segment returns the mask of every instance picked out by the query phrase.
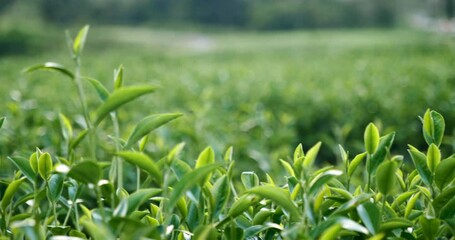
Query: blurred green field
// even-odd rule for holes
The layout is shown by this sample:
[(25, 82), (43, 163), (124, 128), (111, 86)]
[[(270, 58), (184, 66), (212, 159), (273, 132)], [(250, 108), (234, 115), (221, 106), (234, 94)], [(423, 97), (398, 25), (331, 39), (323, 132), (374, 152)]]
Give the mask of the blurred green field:
[[(341, 144), (354, 154), (364, 147), (361, 143), (365, 126), (372, 120), (379, 126), (382, 134), (397, 130), (395, 147), (404, 151), (407, 143), (418, 147), (424, 146), (418, 117), (429, 107), (446, 116), (447, 135), (452, 135), (455, 124), (455, 42), (453, 36), (408, 30), (343, 30), (276, 32), (255, 32), (211, 31), (199, 32), (158, 30), (141, 28), (103, 27), (93, 26), (90, 31), (83, 57), (83, 74), (100, 80), (112, 89), (113, 69), (123, 64), (125, 68), (125, 85), (149, 83), (161, 86), (159, 91), (127, 105), (119, 112), (124, 138), (141, 117), (150, 113), (183, 112), (185, 116), (154, 133), (148, 151), (157, 156), (181, 141), (187, 142), (186, 154), (194, 156), (209, 144), (219, 154), (230, 145), (234, 146), (236, 158), (249, 170), (253, 164), (268, 172), (278, 164), (278, 159), (290, 156), (296, 145), (301, 142), (306, 150), (319, 140), (324, 141), (318, 160), (333, 162), (337, 159), (337, 145)], [(69, 68), (73, 67), (65, 43), (63, 30), (51, 28), (45, 36), (37, 36), (39, 48), (34, 48), (25, 54), (0, 56), (1, 108), (8, 121), (0, 134), (1, 156), (5, 156), (34, 150), (36, 146), (56, 152), (60, 138), (57, 116), (50, 111), (57, 110), (75, 119), (81, 118), (75, 87), (60, 75), (48, 72), (24, 76), (19, 73), (23, 68), (47, 61), (61, 62)], [(92, 111), (99, 103), (95, 92), (86, 84)], [(445, 141), (445, 148), (452, 150), (455, 140), (449, 137)]]

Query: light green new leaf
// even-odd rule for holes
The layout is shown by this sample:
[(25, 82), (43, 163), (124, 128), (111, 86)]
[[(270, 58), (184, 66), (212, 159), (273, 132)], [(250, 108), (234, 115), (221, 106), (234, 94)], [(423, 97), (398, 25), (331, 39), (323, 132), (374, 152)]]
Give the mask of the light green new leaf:
[(423, 128), (422, 126), (423, 134), (424, 138), (428, 145), (434, 144), (439, 147), (442, 142), (443, 137), (445, 129), (445, 123), (444, 119), (441, 114), (435, 111), (431, 111), (428, 108), (424, 115), (423, 120)]
[(348, 169), (348, 176), (351, 177), (357, 168), (361, 163), (364, 159), (367, 154), (367, 152), (365, 152), (360, 154), (359, 154), (355, 156), (353, 160), (350, 163)]
[(124, 151), (114, 154), (121, 157), (132, 164), (137, 166), (141, 169), (145, 171), (150, 174), (150, 176), (154, 179), (160, 184), (161, 184), (162, 180), (162, 172), (157, 165), (153, 160), (143, 153), (139, 152)]
[(87, 230), (93, 240), (112, 240), (117, 239), (113, 234), (105, 225), (99, 224), (95, 224), (94, 222), (87, 220), (82, 220), (80, 221), (83, 227)]
[(386, 156), (388, 151), (391, 147), (394, 140), (395, 135), (395, 131), (391, 133), (386, 135), (380, 138), (380, 141), (378, 147), (376, 151), (371, 157), (370, 166), (368, 170), (370, 174), (374, 174), (374, 173), (379, 165), (383, 162)]
[(90, 161), (83, 161), (71, 167), (70, 171), (68, 172), (68, 176), (81, 183), (89, 184), (87, 183), (97, 184), (98, 182), (101, 178), (101, 173), (102, 169), (101, 168), (97, 163), (98, 162)]
[(234, 218), (238, 216), (248, 209), (249, 207), (254, 205), (260, 201), (261, 199), (260, 197), (254, 194), (244, 194), (232, 204), (229, 210), (225, 219), (232, 218)]
[(293, 158), (294, 164), (297, 160), (298, 159), (304, 157), (305, 155), (304, 153), (302, 144), (300, 143), (296, 148), (294, 152)]
[(434, 179), (436, 184), (440, 190), (443, 190), (443, 188), (452, 182), (455, 178), (455, 158), (449, 158), (440, 162), (440, 163), (436, 169)]
[(362, 221), (371, 234), (373, 235), (377, 233), (379, 229), (381, 221), (381, 217), (380, 212), (376, 204), (369, 202), (367, 202), (362, 204), (357, 207), (357, 212)]
[(59, 114), (59, 120), (63, 137), (66, 141), (70, 141), (73, 137), (73, 129), (69, 120), (64, 114), (60, 113)]
[(126, 143), (124, 148), (127, 149), (131, 148), (135, 143), (148, 134), (159, 127), (183, 115), (179, 113), (168, 113), (166, 114), (156, 114), (148, 116), (143, 119), (137, 124), (132, 132), (129, 137)]
[(214, 226), (210, 225), (199, 225), (194, 231), (194, 236), (191, 238), (194, 240), (202, 240), (213, 239), (217, 239), (218, 235), (218, 231), (217, 230)]
[(334, 240), (338, 239), (339, 234), (342, 229), (342, 226), (339, 224), (335, 224), (326, 229), (321, 235), (318, 239), (323, 240)]
[(241, 182), (242, 182), (244, 186), (247, 190), (259, 185), (259, 179), (257, 175), (253, 172), (249, 171), (247, 172), (242, 172), (241, 175)]
[(28, 159), (21, 157), (8, 157), (9, 160), (20, 170), (22, 174), (28, 178), (31, 182), (35, 182), (36, 177), (37, 175), (33, 170), (30, 165), (30, 163)]
[(95, 90), (98, 95), (100, 99), (100, 100), (104, 101), (108, 98), (110, 94), (106, 87), (99, 81), (95, 79), (87, 77), (84, 77), (85, 79), (89, 81), (89, 82)]
[(89, 26), (87, 25), (80, 30), (74, 41), (73, 46), (73, 51), (74, 55), (79, 56), (82, 51), (85, 44), (85, 43), (89, 29)]
[[(215, 162), (215, 157), (213, 149), (211, 147), (207, 147), (200, 153), (196, 161), (195, 169), (197, 169), (203, 166), (205, 166), (211, 164)], [(208, 174), (201, 183), (202, 185), (209, 181), (210, 177), (211, 179), (211, 174)]]
[(410, 154), (416, 168), (423, 182), (428, 186), (430, 186), (433, 180), (432, 174), (430, 170), (427, 165), (427, 160), (426, 156), (422, 153), (416, 150), (407, 150)]
[(118, 69), (114, 70), (114, 89), (118, 89), (122, 87), (123, 85), (123, 73), (124, 69), (123, 65), (120, 65)]
[(52, 160), (50, 154), (46, 152), (39, 157), (38, 162), (38, 172), (41, 177), (45, 180), (47, 181), (51, 173), (53, 166)]
[(439, 164), (441, 160), (441, 154), (439, 149), (433, 142), (429, 147), (427, 153), (427, 165), (429, 169), (432, 173), (434, 173), (436, 168)]
[(114, 111), (121, 106), (141, 96), (152, 92), (156, 90), (156, 86), (132, 86), (130, 87), (124, 87), (115, 91), (111, 94), (109, 96), (105, 101), (96, 111), (96, 116), (95, 125), (98, 125), (110, 112)]
[(0, 206), (3, 212), (5, 213), (6, 208), (11, 204), (14, 194), (16, 193), (22, 183), (25, 179), (23, 176), (22, 178), (12, 181), (7, 187), (5, 191), (1, 200), (1, 204)]
[(393, 161), (386, 161), (381, 164), (377, 169), (376, 177), (377, 185), (377, 186), (379, 190), (383, 195), (387, 195), (391, 193), (393, 190), (396, 184), (395, 172), (399, 164)]
[(314, 178), (310, 183), (310, 188), (308, 192), (308, 194), (312, 195), (313, 194), (317, 192), (323, 185), (329, 182), (332, 178), (342, 175), (342, 171), (333, 169), (321, 173)]
[(295, 173), (293, 167), (292, 169), (291, 163), (290, 165), (287, 161), (280, 159), (280, 161), (282, 165), (286, 171), (289, 175), (290, 176), (291, 176), (295, 177)]
[(197, 185), (212, 172), (223, 164), (219, 163), (212, 163), (214, 164), (209, 164), (201, 167), (190, 172), (184, 175), (181, 179), (173, 188), (172, 194), (169, 199), (168, 207), (170, 210), (174, 208), (177, 202), (182, 195), (188, 190)]
[(365, 130), (364, 135), (364, 139), (365, 149), (368, 154), (372, 154), (376, 152), (377, 148), (378, 148), (379, 142), (380, 137), (379, 132), (377, 128), (373, 123), (369, 123)]
[(322, 143), (320, 142), (319, 142), (314, 145), (314, 146), (309, 149), (305, 157), (303, 162), (303, 166), (304, 168), (307, 167), (312, 166), (316, 158), (319, 151), (320, 147)]
[(38, 70), (47, 70), (56, 71), (61, 73), (65, 75), (71, 79), (74, 79), (74, 74), (63, 66), (63, 65), (57, 63), (51, 62), (46, 62), (46, 63), (34, 66), (23, 70), (23, 73), (27, 73), (32, 72)]
[(300, 217), (300, 212), (299, 210), (294, 204), (290, 197), (290, 193), (287, 191), (278, 187), (269, 185), (264, 185), (262, 186), (258, 186), (251, 189), (246, 192), (248, 193), (252, 193), (257, 195), (263, 198), (272, 200), (274, 202), (278, 205), (280, 206), (290, 214), (290, 219), (293, 221), (297, 221)]
[(404, 216), (406, 218), (408, 218), (414, 208), (415, 205), (420, 196), (421, 192), (418, 192), (412, 196), (409, 200), (406, 206)]
[(401, 229), (410, 227), (414, 225), (413, 222), (407, 219), (403, 218), (391, 218), (393, 219), (389, 219), (385, 222), (381, 224), (380, 231), (382, 232), (386, 232), (397, 229)]

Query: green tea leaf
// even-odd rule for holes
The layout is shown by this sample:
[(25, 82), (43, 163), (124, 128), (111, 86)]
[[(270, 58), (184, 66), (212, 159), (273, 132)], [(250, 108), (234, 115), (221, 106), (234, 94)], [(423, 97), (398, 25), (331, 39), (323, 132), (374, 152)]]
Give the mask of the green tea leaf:
[(319, 151), (320, 147), (322, 143), (321, 142), (317, 142), (313, 147), (309, 149), (304, 159), (303, 163), (303, 167), (307, 167), (312, 166), (314, 162)]
[(404, 216), (406, 218), (408, 218), (414, 208), (415, 205), (420, 196), (420, 192), (418, 192), (412, 196), (409, 200), (406, 206)]
[(339, 224), (334, 224), (325, 230), (318, 239), (323, 240), (334, 240), (338, 239), (339, 234), (342, 229), (342, 226)]
[(253, 225), (262, 225), (266, 220), (268, 218), (273, 214), (276, 212), (272, 210), (267, 208), (261, 208), (258, 213), (255, 214), (253, 219), (252, 222)]
[(85, 79), (89, 81), (89, 83), (90, 83), (97, 93), (100, 99), (100, 100), (104, 101), (108, 98), (110, 94), (106, 87), (99, 81), (95, 79), (86, 77), (84, 77)]
[(3, 212), (5, 213), (5, 211), (7, 208), (11, 203), (14, 195), (18, 190), (20, 186), (23, 182), (25, 179), (23, 176), (22, 178), (15, 180), (8, 184), (8, 185), (2, 197), (0, 206)]
[(441, 212), (440, 211), (444, 206), (446, 204), (453, 198), (455, 198), (455, 186), (450, 186), (446, 188), (433, 200), (432, 204), (436, 212)]
[(20, 170), (22, 174), (28, 178), (31, 182), (34, 182), (36, 178), (37, 175), (33, 170), (30, 165), (30, 163), (28, 159), (21, 157), (8, 157), (9, 160)]
[(437, 237), (437, 233), (439, 229), (440, 225), (440, 220), (438, 219), (432, 219), (426, 218), (423, 214), (419, 219), (419, 221), (422, 227), (423, 233), (423, 234), (425, 237), (425, 239), (436, 239)]
[(386, 135), (380, 138), (380, 141), (378, 147), (376, 151), (371, 157), (370, 165), (368, 170), (370, 174), (376, 173), (375, 172), (377, 168), (384, 160), (386, 156), (388, 151), (391, 147), (394, 140), (395, 135), (395, 131), (391, 133)]
[(140, 189), (133, 193), (128, 196), (127, 201), (128, 201), (126, 215), (128, 215), (135, 211), (150, 198), (162, 192), (162, 190), (161, 189), (153, 188), (143, 188), (145, 189)]
[(50, 154), (46, 152), (39, 157), (38, 162), (38, 172), (41, 177), (45, 180), (47, 181), (49, 177), (52, 170), (53, 166), (52, 160)]
[(114, 111), (121, 106), (141, 96), (152, 92), (156, 90), (156, 86), (133, 86), (129, 87), (124, 87), (113, 92), (109, 96), (105, 101), (96, 111), (96, 116), (95, 125), (98, 125), (110, 112)]
[(443, 190), (445, 186), (446, 186), (452, 182), (455, 178), (455, 158), (449, 158), (440, 162), (440, 163), (436, 169), (434, 179), (436, 184), (440, 190)]
[(292, 168), (291, 164), (284, 160), (280, 159), (280, 161), (282, 165), (286, 171), (289, 175), (290, 176), (291, 176), (295, 177), (295, 173), (293, 168)]
[(376, 177), (377, 185), (377, 186), (379, 190), (383, 195), (387, 195), (391, 193), (393, 190), (396, 184), (395, 172), (398, 166), (397, 162), (391, 161), (386, 161), (381, 164), (377, 169)]
[(64, 178), (65, 177), (61, 174), (54, 174), (49, 178), (47, 192), (48, 190), (48, 195), (51, 201), (55, 203), (59, 198), (63, 190)]
[(436, 168), (439, 164), (441, 159), (441, 154), (439, 149), (436, 145), (432, 143), (429, 147), (427, 153), (427, 165), (429, 169), (432, 173), (434, 173)]
[(374, 154), (378, 148), (379, 142), (380, 137), (379, 132), (377, 128), (373, 123), (369, 123), (365, 130), (364, 135), (364, 139), (365, 149), (368, 154)]
[(193, 187), (197, 185), (212, 172), (219, 167), (223, 165), (219, 163), (212, 163), (214, 164), (209, 164), (201, 167), (190, 172), (184, 175), (180, 181), (173, 187), (172, 193), (169, 199), (168, 208), (173, 209), (181, 196), (188, 190)]
[(70, 146), (71, 149), (75, 149), (80, 143), (88, 134), (88, 130), (86, 129), (82, 131), (81, 131), (75, 139), (71, 141)]
[(6, 118), (5, 117), (1, 117), (0, 120), (0, 129), (2, 127), (4, 122)]
[(433, 139), (433, 143), (435, 143), (438, 147), (441, 145), (444, 134), (445, 128), (445, 123), (444, 119), (442, 115), (435, 111), (431, 111), (431, 117), (433, 121), (434, 130)]
[(376, 204), (369, 202), (367, 202), (362, 204), (357, 207), (357, 212), (362, 221), (371, 234), (373, 234), (373, 235), (377, 233), (379, 229), (381, 221), (381, 217), (380, 212)]
[(85, 44), (85, 43), (89, 29), (89, 26), (87, 25), (80, 30), (74, 41), (73, 46), (73, 51), (74, 55), (79, 56), (81, 53)]
[(441, 208), (440, 215), (440, 219), (451, 219), (455, 218), (455, 197), (453, 197), (448, 203)]
[(249, 207), (254, 205), (258, 203), (262, 198), (254, 194), (244, 194), (232, 204), (227, 214), (227, 215), (226, 219), (230, 218), (234, 218), (238, 216), (248, 209)]
[(60, 113), (59, 114), (59, 120), (61, 127), (62, 134), (65, 140), (70, 141), (73, 137), (73, 129), (69, 120), (64, 114)]
[(156, 180), (160, 185), (162, 181), (162, 172), (159, 168), (155, 162), (146, 155), (145, 154), (140, 152), (123, 151), (121, 152), (116, 153), (116, 155), (121, 157), (132, 164), (136, 165), (136, 166), (150, 174), (150, 176)]
[(354, 158), (350, 163), (348, 169), (348, 176), (351, 177), (357, 168), (361, 163), (367, 154), (367, 152), (366, 152), (359, 154), (354, 157)]
[(103, 224), (95, 224), (94, 222), (86, 220), (81, 220), (80, 222), (82, 226), (86, 229), (92, 238), (92, 239), (96, 240), (100, 240), (104, 239), (108, 240), (112, 240), (116, 239), (116, 238), (110, 230)]
[(97, 184), (99, 180), (100, 180), (102, 175), (101, 174), (102, 169), (101, 168), (97, 163), (98, 162), (90, 161), (85, 161), (78, 163), (71, 167), (70, 171), (68, 172), (68, 176), (79, 182), (83, 183), (88, 184), (88, 183)]
[(255, 225), (254, 225), (245, 229), (245, 238), (248, 239), (252, 238), (255, 236), (256, 236), (262, 232), (263, 232), (270, 229), (274, 229), (278, 231), (279, 232), (283, 230), (283, 226), (279, 225), (275, 223), (265, 223), (267, 224)]
[(380, 231), (387, 232), (392, 230), (399, 229), (407, 228), (413, 226), (413, 222), (407, 219), (403, 218), (392, 218), (394, 219), (390, 219), (382, 223), (381, 228), (380, 226)]
[(123, 65), (120, 65), (118, 69), (114, 70), (114, 89), (118, 89), (122, 87), (123, 85), (123, 73), (124, 69)]
[(210, 225), (199, 225), (194, 231), (194, 235), (192, 239), (197, 240), (198, 240), (217, 239), (218, 235), (218, 231), (217, 230), (214, 226)]
[(278, 187), (269, 185), (265, 185), (263, 186), (258, 186), (251, 189), (246, 192), (248, 193), (252, 193), (257, 195), (263, 198), (271, 200), (284, 209), (290, 214), (291, 221), (295, 221), (299, 219), (300, 217), (299, 209), (295, 206), (293, 202), (290, 198), (290, 196), (289, 192)]
[(423, 182), (428, 186), (430, 186), (433, 180), (432, 174), (427, 165), (426, 156), (422, 153), (418, 151), (414, 150), (407, 150), (410, 154), (416, 168)]
[(332, 169), (325, 172), (323, 172), (316, 176), (310, 183), (310, 190), (309, 188), (308, 194), (312, 195), (313, 194), (317, 192), (321, 187), (335, 177), (342, 175), (342, 171)]
[(23, 70), (23, 73), (27, 73), (32, 72), (38, 70), (48, 70), (55, 71), (59, 72), (63, 74), (71, 79), (74, 79), (74, 74), (63, 66), (63, 65), (57, 63), (51, 62), (46, 62), (46, 63), (34, 66)]
[(182, 116), (182, 114), (178, 113), (169, 113), (165, 114), (159, 114), (151, 115), (143, 119), (137, 124), (132, 132), (129, 137), (126, 143), (124, 148), (127, 149), (131, 148), (135, 143), (148, 134), (159, 127), (173, 120)]
[(259, 185), (259, 179), (257, 175), (253, 172), (242, 172), (241, 175), (241, 181), (247, 190)]
[[(203, 166), (214, 163), (215, 161), (215, 157), (213, 149), (211, 147), (207, 147), (200, 153), (196, 161), (195, 169), (197, 169)], [(211, 174), (208, 174), (202, 181), (202, 185), (209, 181)]]

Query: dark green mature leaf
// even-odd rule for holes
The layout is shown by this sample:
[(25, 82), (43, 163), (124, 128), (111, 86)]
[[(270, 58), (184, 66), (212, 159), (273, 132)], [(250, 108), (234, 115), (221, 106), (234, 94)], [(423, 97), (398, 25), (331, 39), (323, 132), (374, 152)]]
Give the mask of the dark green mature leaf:
[(140, 189), (130, 195), (127, 199), (127, 201), (128, 201), (126, 214), (128, 215), (135, 211), (144, 203), (149, 199), (154, 196), (162, 192), (162, 190), (161, 189), (153, 188), (147, 188), (143, 189)]
[(379, 132), (376, 126), (372, 123), (370, 123), (366, 128), (364, 134), (364, 139), (365, 149), (368, 154), (372, 154), (375, 153), (378, 147), (379, 143), (379, 139), (380, 137)]
[(96, 163), (98, 162), (90, 161), (83, 161), (71, 167), (70, 171), (68, 172), (68, 176), (79, 182), (83, 183), (88, 184), (88, 183), (97, 184), (98, 182), (101, 178), (101, 167)]
[(80, 30), (74, 41), (73, 46), (73, 51), (74, 55), (79, 56), (82, 51), (85, 44), (85, 43), (89, 29), (89, 25), (86, 25)]
[(162, 180), (162, 173), (161, 171), (155, 162), (146, 155), (144, 153), (138, 152), (123, 151), (121, 152), (116, 153), (116, 155), (121, 157), (132, 164), (136, 165), (136, 166), (150, 174), (150, 176), (156, 180), (157, 182), (161, 184)]
[(455, 218), (455, 197), (453, 197), (448, 203), (441, 208), (440, 214), (440, 218), (443, 219), (451, 219)]
[(9, 160), (20, 170), (22, 174), (28, 178), (31, 182), (34, 182), (37, 176), (31, 167), (28, 159), (21, 157), (8, 157)]
[(8, 186), (5, 191), (1, 200), (1, 202), (0, 206), (3, 212), (5, 212), (6, 209), (11, 203), (14, 195), (17, 191), (25, 179), (23, 176), (22, 178), (12, 181)]
[(391, 193), (393, 190), (396, 184), (395, 172), (399, 164), (393, 161), (386, 161), (381, 164), (377, 169), (376, 177), (377, 185), (377, 186), (379, 190), (383, 195), (387, 195)]
[(278, 231), (279, 232), (283, 230), (283, 226), (279, 225), (275, 223), (265, 223), (267, 224), (255, 225), (254, 225), (245, 229), (245, 238), (248, 239), (258, 235), (260, 233), (270, 229), (274, 229)]
[(100, 100), (104, 101), (108, 98), (110, 94), (106, 87), (99, 81), (95, 79), (87, 77), (84, 77), (85, 79), (89, 81), (89, 82), (93, 87), (97, 93), (100, 99)]
[(416, 150), (409, 149), (408, 151), (410, 154), (416, 168), (423, 182), (428, 186), (430, 186), (433, 180), (432, 174), (427, 165), (426, 156), (422, 153)]
[(209, 164), (201, 167), (190, 172), (184, 175), (180, 181), (173, 187), (173, 190), (169, 200), (168, 208), (173, 209), (177, 203), (180, 197), (188, 190), (193, 187), (197, 185), (212, 172), (223, 164), (219, 163), (212, 163), (214, 164)]
[(446, 188), (432, 201), (434, 202), (432, 202), (434, 209), (437, 211), (435, 212), (439, 212), (444, 206), (446, 204), (453, 198), (455, 198), (455, 186), (451, 186)]
[(5, 117), (1, 117), (0, 120), (0, 129), (2, 127), (4, 122), (6, 118)]
[(49, 177), (52, 170), (53, 166), (52, 160), (50, 154), (46, 152), (39, 157), (38, 162), (38, 172), (41, 177), (45, 180), (47, 181)]
[(449, 158), (440, 162), (440, 163), (436, 169), (435, 172), (434, 180), (439, 189), (441, 190), (455, 179), (455, 158)]
[(278, 187), (270, 185), (264, 185), (262, 186), (258, 186), (251, 189), (246, 192), (248, 193), (252, 193), (257, 195), (263, 198), (272, 200), (274, 202), (288, 212), (290, 215), (291, 220), (294, 221), (298, 220), (300, 217), (299, 209), (296, 207), (290, 197), (290, 193), (287, 191)]
[(96, 116), (95, 125), (98, 125), (110, 112), (114, 111), (121, 106), (141, 96), (155, 91), (157, 87), (153, 86), (132, 86), (130, 87), (125, 87), (118, 89), (109, 95), (109, 96), (105, 101), (96, 111)]
[(373, 235), (377, 233), (379, 229), (381, 221), (381, 217), (380, 212), (376, 204), (369, 202), (367, 202), (362, 204), (357, 207), (357, 212), (362, 221), (371, 234), (373, 234)]
[(38, 70), (50, 70), (59, 72), (65, 75), (71, 79), (74, 79), (74, 74), (63, 66), (63, 65), (57, 63), (51, 62), (46, 62), (46, 63), (34, 66), (23, 70), (23, 73), (27, 73)]
[(370, 165), (368, 170), (370, 174), (373, 174), (376, 170), (379, 165), (383, 162), (387, 154), (387, 151), (390, 149), (395, 137), (395, 131), (391, 133), (386, 135), (380, 138), (380, 141), (378, 147), (376, 151), (372, 156), (370, 160)]
[(230, 195), (230, 186), (228, 176), (224, 175), (218, 179), (215, 183), (212, 189), (212, 194), (215, 201), (214, 206), (214, 208), (212, 212), (212, 218), (217, 219), (229, 199)]
[(422, 215), (419, 219), (419, 221), (422, 227), (423, 233), (423, 234), (425, 237), (425, 239), (436, 239), (438, 230), (439, 230), (440, 224), (440, 220), (438, 219), (429, 219)]
[(64, 176), (61, 174), (54, 174), (49, 178), (47, 192), (48, 190), (48, 195), (51, 201), (55, 203), (59, 198), (63, 190)]
[(127, 149), (131, 148), (132, 146), (142, 138), (154, 130), (163, 125), (173, 120), (182, 116), (184, 114), (176, 113), (168, 113), (166, 114), (156, 114), (148, 116), (143, 119), (137, 124), (132, 132), (129, 137), (126, 143), (124, 148)]
[(441, 159), (441, 154), (439, 149), (436, 145), (432, 143), (429, 147), (427, 153), (427, 165), (429, 169), (432, 173), (434, 173), (436, 168), (439, 164)]

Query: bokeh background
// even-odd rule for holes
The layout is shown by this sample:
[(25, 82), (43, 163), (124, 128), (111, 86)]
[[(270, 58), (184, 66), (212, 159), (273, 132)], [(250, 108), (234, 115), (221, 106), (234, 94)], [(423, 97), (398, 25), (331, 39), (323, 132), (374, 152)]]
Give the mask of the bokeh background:
[[(129, 104), (119, 112), (123, 137), (127, 137), (137, 120), (150, 113), (181, 112), (186, 116), (152, 134), (147, 151), (158, 158), (179, 142), (186, 142), (186, 149), (182, 157), (191, 162), (205, 146), (212, 145), (219, 157), (228, 146), (234, 146), (234, 157), (239, 163), (239, 169), (259, 169), (278, 174), (279, 159), (291, 157), (294, 149), (301, 142), (306, 150), (318, 141), (323, 142), (318, 161), (322, 164), (339, 162), (338, 143), (353, 154), (363, 151), (363, 131), (368, 122), (375, 122), (382, 134), (397, 131), (392, 154), (406, 154), (407, 143), (420, 148), (425, 147), (419, 119), (428, 107), (445, 115), (447, 125), (442, 154), (454, 149), (455, 103), (455, 0), (403, 0), (399, 1), (363, 0), (87, 0), (0, 0), (0, 113), (8, 118), (0, 133), (0, 174), (10, 174), (7, 156), (28, 154), (38, 147), (59, 156), (62, 140), (57, 112), (61, 112), (70, 118), (77, 132), (83, 129), (81, 111), (76, 99), (75, 86), (58, 74), (46, 72), (30, 75), (21, 75), (21, 70), (29, 66), (47, 61), (59, 62), (70, 68), (74, 67), (65, 42), (65, 29), (74, 36), (79, 28), (87, 24), (91, 26), (82, 62), (82, 75), (93, 77), (113, 89), (113, 69), (122, 64), (125, 68), (125, 84), (155, 84), (161, 86), (160, 91)], [(95, 91), (86, 83), (89, 106), (93, 111), (99, 104)], [(103, 139), (103, 149), (112, 149), (114, 142), (110, 139)], [(103, 127), (108, 134), (113, 128), (107, 122)]]

